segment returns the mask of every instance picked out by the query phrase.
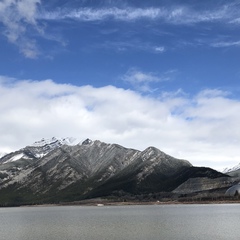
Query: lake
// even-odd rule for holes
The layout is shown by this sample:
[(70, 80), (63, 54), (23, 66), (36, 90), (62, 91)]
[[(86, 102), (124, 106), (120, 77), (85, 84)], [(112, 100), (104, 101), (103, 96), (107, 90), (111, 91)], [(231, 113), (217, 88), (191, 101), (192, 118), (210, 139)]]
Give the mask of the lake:
[(240, 205), (236, 204), (211, 204), (207, 205), (162, 205), (140, 206), (105, 206), (101, 207), (89, 206), (62, 206), (38, 207), (0, 208), (0, 239), (7, 240), (106, 240), (208, 240), (234, 240), (239, 239), (240, 233)]

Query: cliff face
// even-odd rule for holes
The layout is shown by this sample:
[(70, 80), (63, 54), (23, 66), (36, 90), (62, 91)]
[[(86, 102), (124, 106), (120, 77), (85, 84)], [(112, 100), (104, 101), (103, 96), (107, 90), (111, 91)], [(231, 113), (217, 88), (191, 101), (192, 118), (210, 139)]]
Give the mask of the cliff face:
[[(82, 144), (73, 145), (69, 144), (69, 140), (61, 141), (54, 139), (51, 141), (43, 141), (36, 144), (7, 155), (0, 159), (0, 203), (20, 203), (72, 201), (92, 197), (96, 197), (109, 195), (115, 191), (125, 191), (132, 194), (147, 193), (165, 191), (172, 191), (191, 177), (195, 177), (198, 175), (192, 169), (192, 165), (187, 161), (174, 158), (153, 147), (148, 148), (142, 152), (137, 150), (125, 148), (116, 144), (108, 144), (98, 141), (85, 140)], [(209, 177), (213, 170), (202, 170), (202, 177)], [(213, 177), (220, 177), (215, 172)]]

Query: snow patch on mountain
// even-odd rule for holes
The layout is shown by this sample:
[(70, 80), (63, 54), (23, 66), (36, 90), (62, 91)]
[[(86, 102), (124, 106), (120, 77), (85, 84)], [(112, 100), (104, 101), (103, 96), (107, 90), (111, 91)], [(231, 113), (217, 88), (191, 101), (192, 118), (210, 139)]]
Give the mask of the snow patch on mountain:
[(240, 168), (240, 162), (239, 164), (231, 168), (226, 168), (221, 172), (226, 173), (227, 173), (239, 170)]
[(26, 160), (28, 160), (33, 159), (31, 160), (41, 159), (52, 151), (64, 145), (72, 146), (77, 145), (76, 139), (74, 138), (60, 138), (52, 137), (54, 138), (47, 139), (43, 139), (32, 144), (15, 152), (10, 153), (0, 157), (1, 160), (0, 163), (3, 164), (17, 161), (21, 159)]
[(45, 138), (41, 139), (43, 140), (37, 141), (31, 145), (29, 146), (36, 147), (44, 147), (46, 145), (57, 145), (61, 146), (64, 145), (68, 145), (72, 146), (76, 145), (76, 140), (77, 139), (68, 137), (66, 138), (59, 138), (59, 139), (55, 137), (53, 137), (49, 139), (43, 139)]
[(18, 160), (22, 158), (25, 154), (24, 153), (20, 153), (20, 154), (15, 155), (11, 158), (4, 163), (10, 162), (13, 162)]
[(33, 145), (31, 145), (27, 147), (32, 149), (31, 150), (36, 158), (41, 158), (45, 156), (50, 152), (53, 150), (58, 148), (64, 145), (73, 146), (77, 145), (77, 142), (75, 138), (69, 138), (71, 137), (63, 138), (59, 138), (53, 137), (49, 139), (43, 139), (32, 144)]

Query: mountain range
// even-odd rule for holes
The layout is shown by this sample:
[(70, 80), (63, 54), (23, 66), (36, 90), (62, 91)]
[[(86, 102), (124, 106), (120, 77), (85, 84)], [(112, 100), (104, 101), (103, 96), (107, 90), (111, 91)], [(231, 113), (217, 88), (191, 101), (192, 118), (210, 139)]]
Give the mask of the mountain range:
[(69, 202), (98, 197), (147, 196), (154, 194), (167, 193), (171, 195), (178, 195), (190, 194), (209, 191), (223, 191), (235, 183), (237, 180), (228, 174), (218, 172), (210, 168), (200, 167), (194, 167), (189, 161), (178, 159), (168, 155), (154, 147), (149, 147), (142, 151), (126, 148), (117, 144), (109, 144), (96, 140), (94, 141), (87, 139), (81, 143), (76, 144), (74, 139), (70, 138), (61, 139), (53, 138), (51, 139), (43, 139), (31, 145), (14, 152), (7, 154), (0, 158), (0, 205), (4, 206), (11, 205)]

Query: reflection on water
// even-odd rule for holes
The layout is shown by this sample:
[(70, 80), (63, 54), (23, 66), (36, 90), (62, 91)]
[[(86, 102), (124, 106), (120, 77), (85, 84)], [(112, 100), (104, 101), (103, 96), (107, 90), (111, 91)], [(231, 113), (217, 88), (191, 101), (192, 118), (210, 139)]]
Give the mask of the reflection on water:
[(234, 204), (225, 204), (223, 205), (170, 205), (148, 206), (127, 206), (93, 207), (80, 206), (54, 207), (32, 207), (10, 208), (0, 208), (0, 239), (7, 240), (91, 240), (153, 240), (157, 239), (168, 240), (204, 240), (209, 239), (224, 240), (229, 239), (234, 240), (239, 239), (240, 231), (239, 225), (240, 215), (240, 205)]

